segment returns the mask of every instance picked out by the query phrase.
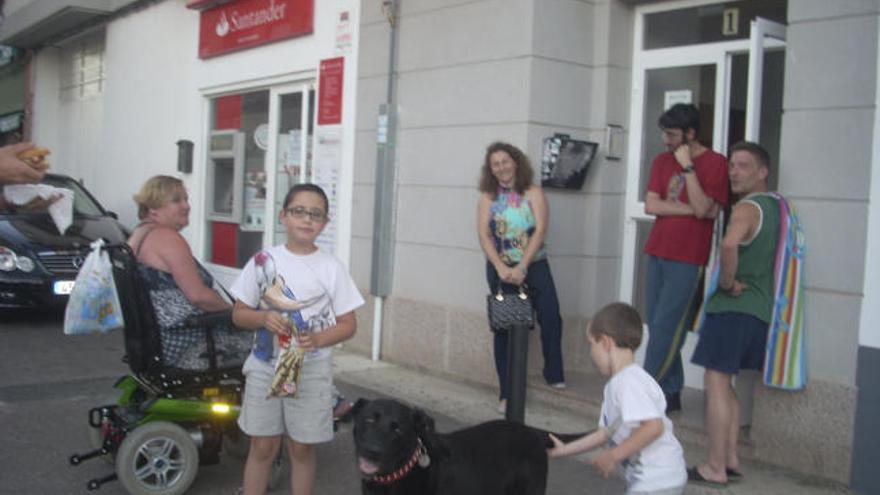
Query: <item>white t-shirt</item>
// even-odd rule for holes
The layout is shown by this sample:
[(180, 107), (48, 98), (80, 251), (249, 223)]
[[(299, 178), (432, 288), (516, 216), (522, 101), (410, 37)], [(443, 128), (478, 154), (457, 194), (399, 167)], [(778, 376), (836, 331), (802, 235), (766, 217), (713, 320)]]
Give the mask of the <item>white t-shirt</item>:
[(674, 436), (672, 423), (665, 415), (666, 402), (663, 392), (655, 380), (637, 364), (633, 363), (614, 374), (605, 386), (599, 427), (605, 429), (610, 433), (609, 448), (613, 448), (629, 437), (642, 421), (661, 418), (664, 428), (662, 435), (653, 442), (623, 462), (624, 477), (630, 491), (650, 491), (684, 486), (687, 481), (687, 473), (681, 445)]
[[(336, 315), (347, 313), (362, 305), (364, 301), (354, 282), (340, 261), (332, 255), (319, 250), (307, 255), (293, 254), (283, 244), (259, 252), (250, 259), (231, 288), (231, 294), (249, 306), (281, 311), (294, 321), (298, 329), (311, 332), (319, 332), (336, 325)], [(277, 357), (279, 348), (276, 335), (264, 329), (259, 329), (255, 338), (254, 354), (266, 361), (270, 356), (260, 356), (261, 338), (264, 344), (272, 343), (272, 358)], [(321, 348), (305, 355), (306, 360), (329, 358), (332, 351), (328, 348)]]

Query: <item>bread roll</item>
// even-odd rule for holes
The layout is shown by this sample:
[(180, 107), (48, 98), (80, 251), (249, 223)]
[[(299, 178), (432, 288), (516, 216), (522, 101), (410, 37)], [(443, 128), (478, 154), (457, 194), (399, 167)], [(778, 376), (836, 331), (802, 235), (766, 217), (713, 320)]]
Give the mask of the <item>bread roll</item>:
[(18, 154), (18, 158), (26, 160), (37, 158), (42, 158), (50, 154), (50, 150), (46, 148), (41, 147), (37, 146), (22, 152)]

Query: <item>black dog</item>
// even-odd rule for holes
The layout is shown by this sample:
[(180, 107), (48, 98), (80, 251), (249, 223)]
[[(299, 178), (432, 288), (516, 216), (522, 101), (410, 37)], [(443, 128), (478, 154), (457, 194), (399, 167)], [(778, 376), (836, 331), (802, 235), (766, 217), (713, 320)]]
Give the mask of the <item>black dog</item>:
[[(396, 401), (384, 399), (369, 401), (361, 399), (354, 407), (354, 438), (359, 469), (362, 476), (362, 494), (370, 495), (545, 495), (548, 467), (547, 448), (552, 445), (546, 433), (514, 422), (496, 420), (446, 434), (435, 433), (433, 418), (420, 410), (411, 408)], [(562, 435), (567, 439), (574, 435)]]

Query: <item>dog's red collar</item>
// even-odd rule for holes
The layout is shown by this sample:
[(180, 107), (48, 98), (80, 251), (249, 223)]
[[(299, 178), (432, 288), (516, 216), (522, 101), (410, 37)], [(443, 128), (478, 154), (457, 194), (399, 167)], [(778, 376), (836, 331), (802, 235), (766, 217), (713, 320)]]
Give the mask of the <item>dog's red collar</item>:
[(388, 485), (396, 482), (408, 475), (418, 462), (420, 455), (423, 455), (423, 445), (420, 439), (417, 439), (417, 445), (410, 459), (399, 469), (391, 473), (384, 475), (376, 475), (371, 478), (371, 481), (381, 484)]

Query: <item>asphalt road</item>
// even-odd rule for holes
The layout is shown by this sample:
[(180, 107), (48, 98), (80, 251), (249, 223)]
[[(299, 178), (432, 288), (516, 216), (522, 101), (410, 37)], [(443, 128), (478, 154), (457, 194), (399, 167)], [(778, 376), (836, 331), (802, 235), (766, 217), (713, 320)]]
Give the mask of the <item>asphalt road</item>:
[[(0, 453), (0, 493), (21, 494), (97, 493), (107, 495), (125, 494), (119, 482), (108, 483), (95, 493), (85, 489), (88, 480), (112, 473), (112, 465), (101, 459), (93, 459), (72, 467), (68, 461), (71, 454), (89, 451), (87, 412), (91, 407), (115, 402), (116, 396), (112, 383), (128, 371), (121, 359), (123, 353), (121, 332), (104, 335), (72, 337), (62, 335), (60, 315), (35, 312), (0, 312), (0, 421), (3, 443)], [(349, 427), (343, 426), (333, 441), (318, 447), (317, 495), (355, 494), (361, 493)], [(601, 480), (588, 466), (577, 460), (562, 459), (551, 462), (548, 494), (593, 493), (621, 493), (623, 489), (621, 482)], [(200, 467), (197, 477), (188, 494), (234, 494), (241, 483), (243, 462), (223, 456), (218, 465)], [(440, 432), (452, 431), (465, 425), (453, 418), (433, 413)], [(339, 387), (347, 397), (380, 397), (380, 393), (339, 383)], [(286, 480), (274, 493), (289, 493), (289, 484)]]

